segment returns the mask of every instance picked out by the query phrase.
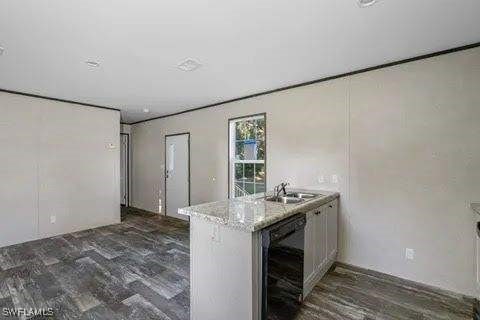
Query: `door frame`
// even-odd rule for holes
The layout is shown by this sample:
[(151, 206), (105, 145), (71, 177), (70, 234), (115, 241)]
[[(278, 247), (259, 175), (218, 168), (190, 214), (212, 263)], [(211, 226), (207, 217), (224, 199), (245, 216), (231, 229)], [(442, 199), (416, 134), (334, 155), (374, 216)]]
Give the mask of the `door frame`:
[(187, 142), (188, 150), (188, 206), (192, 205), (191, 204), (191, 165), (190, 156), (191, 152), (190, 147), (191, 149), (190, 136), (191, 138), (190, 132), (182, 132), (180, 133), (164, 135), (164, 180), (165, 208), (164, 215), (167, 216), (167, 179), (167, 172), (166, 174), (167, 169), (166, 162), (167, 150), (167, 146), (166, 142), (168, 137), (178, 136), (183, 135), (188, 135), (188, 144)]
[(120, 136), (125, 135), (127, 138), (127, 151), (126, 149), (127, 154), (126, 173), (126, 192), (127, 194), (126, 199), (125, 203), (126, 202), (125, 206), (128, 207), (130, 206), (130, 134), (128, 133), (120, 133)]

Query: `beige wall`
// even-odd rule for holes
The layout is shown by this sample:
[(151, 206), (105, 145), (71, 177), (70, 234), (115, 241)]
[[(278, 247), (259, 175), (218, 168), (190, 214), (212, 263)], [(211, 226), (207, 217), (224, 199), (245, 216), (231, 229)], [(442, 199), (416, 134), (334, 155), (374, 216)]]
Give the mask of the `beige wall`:
[[(191, 174), (192, 204), (227, 198), (227, 136), (228, 118), (263, 112), (267, 112), (267, 171), (268, 189), (284, 179), (296, 186), (312, 186), (341, 192), (339, 251), (341, 261), (471, 295), (475, 295), (474, 256), (475, 249), (474, 216), (468, 208), (470, 200), (480, 200), (480, 48), (424, 60), (230, 103), (221, 106), (143, 123), (132, 126), (133, 164), (133, 206), (157, 212), (159, 198), (163, 200), (164, 134), (191, 132)], [(413, 248), (416, 253), (414, 261), (405, 259), (405, 248)], [(334, 174), (339, 176), (338, 185), (331, 182)], [(325, 182), (319, 183), (319, 176), (324, 176)]]
[[(0, 226), (0, 247), (35, 239), (119, 222), (119, 141), (120, 125), (119, 112), (94, 108), (0, 92)], [(115, 149), (106, 148), (109, 143), (114, 143)], [(56, 222), (52, 224), (50, 219), (52, 215), (56, 217)]]
[(125, 133), (130, 134), (131, 132), (131, 125), (125, 124), (121, 124), (120, 129), (121, 133)]

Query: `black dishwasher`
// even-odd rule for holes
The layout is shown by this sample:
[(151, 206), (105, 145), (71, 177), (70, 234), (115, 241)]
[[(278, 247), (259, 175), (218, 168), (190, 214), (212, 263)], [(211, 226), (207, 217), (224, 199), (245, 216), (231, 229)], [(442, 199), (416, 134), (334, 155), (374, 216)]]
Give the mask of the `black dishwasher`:
[(292, 217), (275, 224), (262, 230), (261, 234), (262, 240), (262, 320), (289, 320), (294, 319), (300, 308), (303, 298), (304, 252), (304, 230), (306, 222), (306, 218), (305, 214), (298, 214)]

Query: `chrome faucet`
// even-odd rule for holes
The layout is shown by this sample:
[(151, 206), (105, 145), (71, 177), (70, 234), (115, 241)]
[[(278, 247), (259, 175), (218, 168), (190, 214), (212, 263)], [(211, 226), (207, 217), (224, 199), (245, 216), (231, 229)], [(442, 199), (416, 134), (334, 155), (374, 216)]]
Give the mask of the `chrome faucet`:
[(282, 183), (274, 187), (274, 193), (276, 198), (280, 197), (279, 196), (282, 191), (285, 196), (287, 194), (286, 189), (286, 188), (289, 184), (290, 183), (283, 182)]

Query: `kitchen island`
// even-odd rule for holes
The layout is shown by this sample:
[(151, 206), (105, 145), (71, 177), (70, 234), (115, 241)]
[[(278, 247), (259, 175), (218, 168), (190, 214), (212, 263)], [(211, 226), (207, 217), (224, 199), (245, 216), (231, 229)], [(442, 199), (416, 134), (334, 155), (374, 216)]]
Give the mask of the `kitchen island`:
[(269, 201), (263, 195), (254, 195), (210, 203), (179, 209), (179, 214), (190, 216), (190, 305), (191, 319), (200, 320), (230, 319), (235, 320), (261, 319), (262, 307), (265, 303), (262, 297), (262, 261), (262, 231), (281, 222), (301, 215), (306, 222), (302, 247), (305, 253), (302, 263), (303, 272), (301, 279), (303, 283), (303, 296), (307, 294), (335, 260), (337, 249), (337, 215), (339, 194), (335, 192), (304, 190), (297, 189), (288, 191), (312, 193), (315, 197), (297, 203), (287, 204)]

